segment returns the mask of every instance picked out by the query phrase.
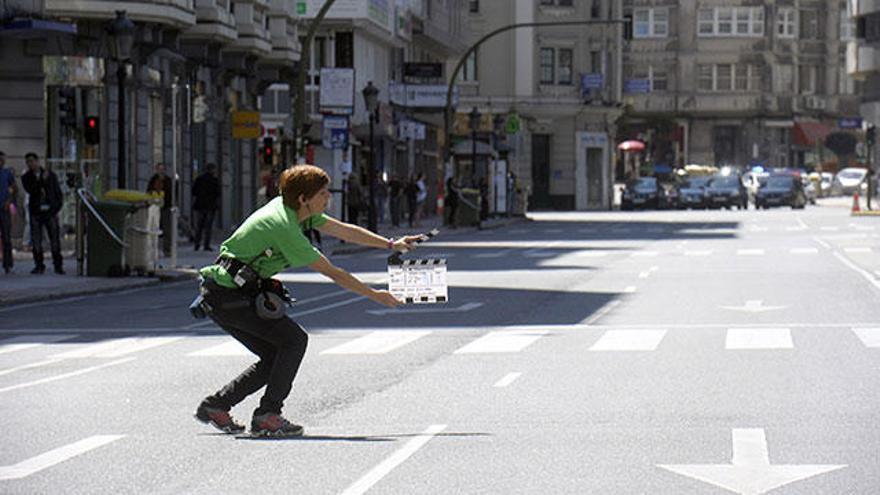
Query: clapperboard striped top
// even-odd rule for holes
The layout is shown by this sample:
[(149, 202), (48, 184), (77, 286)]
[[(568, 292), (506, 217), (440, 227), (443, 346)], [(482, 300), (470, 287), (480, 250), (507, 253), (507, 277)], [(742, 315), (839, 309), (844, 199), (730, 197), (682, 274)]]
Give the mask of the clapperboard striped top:
[(443, 258), (424, 258), (426, 259), (403, 260), (402, 263), (403, 266), (423, 265), (447, 265), (447, 259)]
[[(400, 252), (388, 257), (389, 290), (394, 296), (408, 304), (421, 304), (444, 303), (448, 301), (448, 292), (446, 279), (447, 267), (447, 258), (427, 258), (403, 260)], [(423, 236), (419, 243), (426, 241), (439, 233), (438, 229), (434, 229)]]

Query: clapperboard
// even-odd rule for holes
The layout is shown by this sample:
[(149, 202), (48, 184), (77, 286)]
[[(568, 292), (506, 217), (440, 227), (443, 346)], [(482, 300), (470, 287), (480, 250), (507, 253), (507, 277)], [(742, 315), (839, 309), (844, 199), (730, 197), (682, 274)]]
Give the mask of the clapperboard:
[[(442, 258), (427, 258), (406, 260), (402, 259), (402, 253), (393, 253), (388, 259), (389, 291), (397, 298), (404, 301), (408, 304), (420, 304), (443, 303), (448, 302), (447, 271), (447, 260)], [(439, 233), (438, 229), (434, 229), (423, 236), (423, 242), (433, 237)]]

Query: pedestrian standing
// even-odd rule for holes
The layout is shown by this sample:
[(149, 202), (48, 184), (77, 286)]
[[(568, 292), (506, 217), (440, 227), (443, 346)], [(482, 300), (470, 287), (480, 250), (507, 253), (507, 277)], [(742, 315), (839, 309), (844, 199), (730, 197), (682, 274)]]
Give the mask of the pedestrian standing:
[(15, 203), (17, 192), (14, 173), (12, 169), (5, 167), (6, 160), (6, 156), (4, 152), (0, 150), (0, 244), (2, 244), (2, 265), (5, 273), (8, 274), (12, 271), (13, 261), (11, 230), (11, 211)]
[(379, 225), (384, 224), (385, 220), (385, 210), (388, 197), (388, 184), (381, 177), (377, 177), (375, 189), (376, 190), (375, 207), (377, 214), (377, 221)]
[(240, 433), (246, 428), (234, 420), (229, 412), (231, 408), (265, 386), (265, 392), (252, 416), (251, 432), (259, 436), (300, 436), (304, 428), (290, 422), (282, 416), (283, 403), (289, 394), (306, 350), (308, 337), (303, 328), (285, 314), (281, 300), (285, 291), (279, 281), (270, 277), (287, 268), (307, 267), (326, 276), (342, 287), (391, 308), (402, 303), (389, 292), (371, 288), (344, 270), (334, 265), (308, 242), (303, 234), (304, 229), (312, 227), (345, 241), (369, 247), (401, 251), (412, 249), (421, 236), (409, 236), (396, 240), (388, 239), (358, 226), (336, 220), (324, 213), (330, 200), (329, 177), (321, 168), (310, 165), (298, 165), (283, 171), (280, 180), (280, 196), (256, 211), (222, 244), (216, 264), (201, 269), (202, 280), (200, 290), (204, 302), (200, 306), (215, 323), (259, 357), (258, 361), (221, 389), (201, 402), (194, 415), (197, 419), (228, 433)]
[(445, 187), (445, 204), (444, 204), (446, 216), (446, 224), (452, 228), (456, 228), (456, 218), (459, 201), (459, 192), (453, 176), (451, 176), (446, 180)]
[(162, 232), (163, 248), (163, 252), (166, 256), (170, 256), (172, 239), (171, 226), (171, 209), (173, 204), (172, 191), (172, 180), (166, 173), (166, 167), (162, 162), (156, 164), (154, 175), (150, 178), (147, 188), (147, 192), (160, 193), (163, 195), (163, 204), (161, 209), (160, 228)]
[(22, 175), (21, 179), (23, 187), (30, 197), (28, 207), (30, 218), (30, 224), (33, 255), (35, 266), (31, 274), (41, 274), (45, 272), (42, 238), (43, 229), (48, 233), (55, 274), (64, 274), (60, 243), (60, 230), (57, 216), (63, 205), (63, 197), (57, 177), (52, 171), (47, 170), (40, 165), (37, 153), (30, 152), (25, 155), (25, 159), (28, 171)]
[(424, 179), (423, 173), (419, 172), (416, 177), (415, 185), (416, 187), (416, 198), (415, 215), (414, 226), (419, 228), (421, 217), (427, 197), (427, 190)]
[(196, 219), (196, 227), (194, 239), (194, 250), (198, 250), (201, 244), (205, 251), (212, 251), (211, 245), (211, 238), (215, 215), (218, 208), (221, 194), (219, 181), (216, 176), (216, 166), (212, 163), (208, 163), (204, 172), (197, 177), (192, 186), (193, 212)]
[(349, 175), (347, 196), (348, 222), (356, 225), (360, 225), (359, 219), (361, 211), (363, 211), (366, 204), (364, 197), (363, 189), (361, 185), (357, 174)]
[(410, 228), (414, 227), (415, 225), (417, 202), (417, 197), (418, 189), (415, 176), (410, 176), (404, 188), (404, 194), (406, 198), (408, 213), (408, 223)]
[(392, 178), (389, 183), (389, 207), (392, 225), (394, 227), (399, 227), (401, 216), (401, 200), (403, 189), (403, 184), (399, 177), (395, 175)]

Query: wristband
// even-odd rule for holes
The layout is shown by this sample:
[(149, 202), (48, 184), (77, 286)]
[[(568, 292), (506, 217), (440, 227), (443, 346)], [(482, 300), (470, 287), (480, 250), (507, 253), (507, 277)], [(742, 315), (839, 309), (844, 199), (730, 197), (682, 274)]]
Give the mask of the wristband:
[(387, 247), (389, 250), (393, 249), (394, 243), (395, 242), (393, 238), (389, 238), (387, 242)]

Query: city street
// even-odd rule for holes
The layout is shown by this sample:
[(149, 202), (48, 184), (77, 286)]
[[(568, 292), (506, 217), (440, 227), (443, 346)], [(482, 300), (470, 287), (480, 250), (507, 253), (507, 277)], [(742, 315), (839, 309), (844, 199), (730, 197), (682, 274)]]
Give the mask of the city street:
[[(761, 494), (872, 494), (880, 484), (880, 413), (880, 218), (851, 216), (846, 208), (809, 206), (805, 209), (534, 213), (530, 221), (477, 232), (446, 230), (408, 257), (448, 258), (449, 303), (385, 309), (304, 269), (280, 275), (298, 300), (290, 312), (310, 333), (309, 349), (284, 414), (306, 428), (302, 439), (271, 440), (221, 434), (191, 418), (199, 402), (256, 359), (208, 320), (193, 320), (186, 309), (195, 294), (196, 281), (175, 282), (121, 292), (0, 308), (0, 417), (5, 428), (0, 458), (0, 494), (157, 494), (292, 493), (311, 494)], [(378, 285), (386, 282), (386, 251), (331, 256), (335, 263)], [(232, 410), (238, 420), (249, 424), (259, 393)]]

